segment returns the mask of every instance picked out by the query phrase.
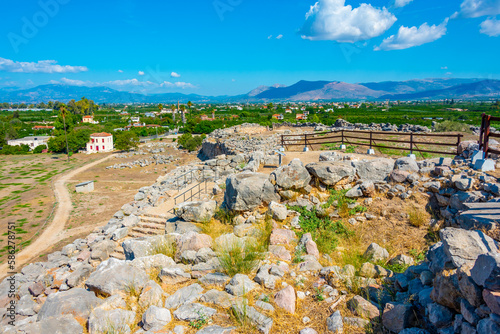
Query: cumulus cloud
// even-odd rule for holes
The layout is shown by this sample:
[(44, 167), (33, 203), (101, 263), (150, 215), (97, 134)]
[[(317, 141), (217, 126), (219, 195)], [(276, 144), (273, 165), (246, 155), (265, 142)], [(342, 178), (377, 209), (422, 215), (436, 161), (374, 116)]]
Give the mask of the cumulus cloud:
[(272, 39), (273, 35), (269, 35), (268, 38), (269, 40)]
[(481, 27), (480, 33), (493, 37), (497, 37), (500, 36), (500, 21), (499, 21), (495, 19), (488, 19), (481, 23), (480, 27)]
[(169, 75), (173, 78), (177, 78), (181, 77), (181, 75), (175, 72), (173, 72)]
[(190, 83), (182, 82), (177, 82), (173, 83), (165, 81), (160, 85), (162, 87), (173, 88), (190, 89), (196, 88), (196, 86)]
[(281, 40), (284, 36), (281, 34), (277, 36), (276, 39), (280, 40), (280, 38)]
[(401, 26), (398, 31), (397, 35), (393, 35), (383, 40), (383, 41), (379, 47), (375, 47), (375, 51), (386, 50), (384, 51), (393, 50), (402, 50), (432, 42), (440, 38), (446, 34), (448, 19), (446, 19), (442, 24), (429, 26), (426, 22), (417, 28), (416, 26), (410, 27)]
[(142, 86), (144, 87), (149, 86), (153, 86), (156, 84), (155, 83), (148, 81), (139, 81), (138, 79), (134, 78), (135, 79), (115, 80), (102, 83), (102, 85), (119, 86)]
[(460, 17), (469, 18), (475, 18), (483, 16), (492, 16), (500, 14), (500, 0), (464, 0), (460, 6), (460, 11), (454, 14), (452, 18)]
[(139, 70), (138, 75), (142, 76), (146, 74), (145, 73), (144, 71), (140, 71)]
[(57, 84), (64, 84), (74, 86), (96, 86), (96, 84), (92, 82), (88, 81), (77, 80), (65, 78), (63, 78), (57, 81), (55, 80), (51, 80), (50, 83)]
[(413, 1), (414, 0), (395, 0), (395, 7), (398, 8), (404, 7)]
[(398, 19), (385, 8), (379, 9), (365, 3), (354, 9), (349, 5), (345, 6), (345, 0), (319, 0), (309, 11), (306, 15), (306, 21), (300, 31), (302, 38), (312, 40), (329, 40), (341, 42), (355, 43), (356, 41), (367, 40), (379, 36), (388, 30)]
[(75, 73), (88, 71), (88, 68), (84, 66), (80, 66), (58, 65), (56, 60), (43, 60), (36, 62), (19, 62), (3, 58), (0, 57), (0, 71), (12, 72), (21, 73)]
[(123, 73), (123, 70), (118, 70), (119, 73)]

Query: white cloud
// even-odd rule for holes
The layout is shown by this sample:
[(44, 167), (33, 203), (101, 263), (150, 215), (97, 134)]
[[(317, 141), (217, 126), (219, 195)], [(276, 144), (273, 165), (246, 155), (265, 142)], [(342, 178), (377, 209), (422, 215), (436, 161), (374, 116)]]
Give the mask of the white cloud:
[(441, 70), (446, 70), (449, 68), (446, 66), (442, 67), (441, 66)]
[(460, 11), (454, 14), (452, 18), (460, 17), (471, 18), (475, 18), (483, 16), (492, 16), (500, 14), (500, 0), (464, 0), (460, 6)]
[(310, 10), (306, 15), (306, 21), (300, 31), (302, 38), (312, 40), (328, 40), (352, 43), (363, 40), (367, 40), (379, 36), (389, 29), (398, 19), (385, 8), (379, 9), (365, 3), (354, 9), (349, 5), (345, 7), (345, 0), (319, 0)]
[(277, 36), (276, 39), (280, 40), (280, 38), (281, 40), (284, 36), (281, 34)]
[(75, 73), (88, 71), (88, 68), (84, 66), (80, 66), (58, 65), (56, 60), (43, 60), (36, 62), (19, 62), (3, 58), (0, 57), (0, 71), (23, 73)]
[(395, 7), (398, 8), (404, 7), (413, 1), (414, 0), (395, 0)]
[(164, 87), (173, 88), (173, 87), (185, 89), (191, 89), (196, 88), (196, 86), (190, 83), (182, 82), (177, 82), (173, 83), (165, 81), (159, 86)]
[(181, 77), (181, 75), (175, 72), (173, 72), (169, 75), (173, 78), (177, 78)]
[(481, 28), (480, 32), (487, 35), (492, 37), (496, 37), (500, 36), (500, 21), (499, 21), (495, 19), (488, 19), (483, 22), (482, 22), (480, 26)]
[(139, 70), (138, 75), (142, 76), (146, 74), (144, 73), (146, 72), (140, 71)]
[(408, 27), (402, 26), (400, 27), (397, 35), (393, 35), (383, 40), (383, 41), (379, 47), (375, 47), (375, 51), (386, 50), (384, 51), (393, 50), (402, 50), (432, 42), (440, 38), (446, 34), (448, 19), (439, 25), (435, 25), (429, 26), (426, 22), (419, 27)]
[(118, 70), (119, 73), (123, 73), (123, 70)]
[(74, 86), (95, 86), (95, 83), (89, 82), (91, 81), (73, 80), (75, 79), (61, 78), (63, 79), (59, 80), (59, 83)]
[(269, 40), (272, 39), (273, 35), (269, 35), (268, 38)]
[(135, 79), (118, 80), (110, 81), (102, 83), (102, 85), (119, 86), (143, 86), (143, 87), (156, 85), (155, 83), (148, 81), (139, 81), (138, 79), (134, 78)]

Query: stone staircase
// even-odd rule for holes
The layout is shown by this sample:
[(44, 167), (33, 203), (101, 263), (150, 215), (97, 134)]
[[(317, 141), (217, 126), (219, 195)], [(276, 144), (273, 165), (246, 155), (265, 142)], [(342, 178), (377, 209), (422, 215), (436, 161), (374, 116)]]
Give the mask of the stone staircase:
[(129, 236), (134, 238), (154, 236), (155, 235), (165, 234), (165, 229), (166, 223), (168, 219), (173, 218), (173, 215), (165, 215), (150, 213), (146, 213), (140, 216), (140, 221), (137, 225), (133, 227), (129, 233)]
[[(172, 212), (175, 205), (175, 201), (174, 199), (177, 194), (181, 194), (193, 184), (189, 184), (185, 186), (185, 188), (180, 190), (176, 193), (171, 195), (169, 199), (158, 206), (149, 208), (146, 212), (141, 215), (139, 223), (135, 226), (129, 229), (128, 236), (120, 240), (114, 251), (110, 256), (117, 259), (124, 260), (125, 256), (122, 245), (123, 241), (133, 238), (148, 237), (166, 234), (166, 229), (167, 221), (175, 217)], [(210, 195), (204, 193), (199, 196), (199, 200), (210, 200)], [(207, 184), (207, 189), (212, 189), (215, 183), (211, 182)]]

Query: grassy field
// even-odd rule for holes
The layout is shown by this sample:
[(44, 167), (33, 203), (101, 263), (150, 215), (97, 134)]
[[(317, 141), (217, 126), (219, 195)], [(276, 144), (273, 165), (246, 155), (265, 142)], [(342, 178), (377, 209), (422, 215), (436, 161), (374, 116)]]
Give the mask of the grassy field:
[(56, 176), (96, 158), (90, 156), (80, 155), (74, 156), (69, 163), (64, 155), (47, 155), (0, 156), (0, 263), (4, 261), (7, 248), (7, 226), (9, 222), (15, 223), (15, 227), (18, 248), (22, 248), (30, 244), (31, 240), (39, 234), (53, 213), (55, 201), (52, 189), (52, 184)]

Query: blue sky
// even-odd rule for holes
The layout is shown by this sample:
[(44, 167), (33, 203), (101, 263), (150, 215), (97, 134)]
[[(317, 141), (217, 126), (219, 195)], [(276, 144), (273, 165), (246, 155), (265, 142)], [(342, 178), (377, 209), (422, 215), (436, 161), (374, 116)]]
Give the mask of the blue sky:
[(117, 0), (98, 1), (60, 0), (22, 0), (3, 3), (0, 31), (0, 88), (13, 87), (25, 88), (40, 84), (55, 83), (94, 86), (105, 85), (116, 89), (148, 93), (159, 92), (178, 92), (210, 95), (243, 94), (260, 85), (292, 84), (299, 80), (337, 80), (351, 83), (436, 77), (463, 77), (500, 78), (500, 0), (370, 0), (362, 1), (340, 0), (196, 0), (187, 1)]

